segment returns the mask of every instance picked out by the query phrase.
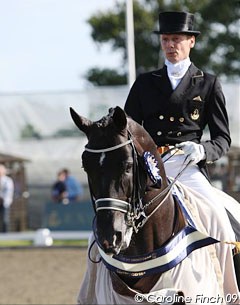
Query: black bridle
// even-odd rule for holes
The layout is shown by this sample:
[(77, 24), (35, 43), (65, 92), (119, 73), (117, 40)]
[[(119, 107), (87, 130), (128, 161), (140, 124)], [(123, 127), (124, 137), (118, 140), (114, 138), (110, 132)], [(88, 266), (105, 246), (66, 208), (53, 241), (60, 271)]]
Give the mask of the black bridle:
[[(173, 184), (171, 183), (161, 192), (153, 198), (148, 202), (144, 204), (142, 201), (143, 187), (140, 180), (140, 174), (139, 155), (136, 148), (130, 132), (128, 132), (128, 139), (127, 141), (114, 146), (108, 148), (98, 149), (92, 149), (85, 146), (85, 151), (92, 153), (106, 153), (120, 148), (127, 145), (131, 145), (132, 149), (133, 161), (133, 189), (130, 203), (125, 201), (113, 198), (103, 198), (95, 199), (92, 189), (90, 181), (88, 181), (90, 193), (94, 209), (96, 213), (101, 210), (109, 210), (120, 211), (126, 214), (126, 221), (128, 226), (133, 228), (136, 234), (140, 228), (142, 228), (147, 221), (157, 210), (165, 201), (170, 193), (171, 188)], [(165, 195), (165, 196), (153, 210), (149, 215), (146, 215), (146, 209), (153, 203), (158, 199)]]
[[(93, 207), (95, 211), (95, 216), (93, 220), (93, 230), (95, 239), (90, 246), (88, 253), (89, 259), (94, 263), (98, 263), (102, 260), (100, 259), (96, 261), (91, 258), (90, 252), (93, 245), (97, 241), (99, 247), (101, 248), (101, 244), (98, 242), (98, 238), (96, 230), (96, 213), (101, 210), (109, 210), (120, 211), (126, 215), (126, 223), (128, 227), (133, 229), (137, 233), (145, 224), (149, 219), (160, 207), (166, 201), (168, 197), (171, 193), (172, 188), (177, 180), (185, 169), (189, 166), (191, 162), (188, 163), (178, 174), (175, 178), (171, 180), (166, 188), (165, 188), (149, 201), (143, 204), (141, 198), (141, 191), (142, 187), (140, 183), (139, 162), (138, 153), (133, 141), (130, 132), (129, 134), (129, 139), (125, 142), (108, 148), (102, 149), (92, 149), (85, 146), (85, 151), (92, 153), (103, 153), (115, 150), (127, 145), (131, 145), (133, 154), (133, 189), (130, 203), (125, 201), (113, 198), (100, 198), (96, 200), (92, 191), (92, 187), (90, 182), (88, 178), (89, 189), (92, 201)], [(150, 214), (146, 215), (146, 209), (162, 197), (164, 197), (155, 207)], [(174, 223), (176, 223), (176, 213)]]

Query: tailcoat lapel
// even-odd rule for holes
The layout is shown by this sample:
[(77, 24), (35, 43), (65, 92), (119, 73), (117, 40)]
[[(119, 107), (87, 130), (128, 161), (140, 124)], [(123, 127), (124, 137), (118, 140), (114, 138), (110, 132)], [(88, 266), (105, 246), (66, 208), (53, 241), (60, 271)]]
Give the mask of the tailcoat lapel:
[(167, 67), (165, 66), (161, 69), (153, 72), (152, 74), (154, 85), (158, 87), (161, 91), (162, 95), (168, 98), (170, 103), (177, 103), (184, 99), (188, 94), (194, 85), (195, 86), (198, 81), (202, 81), (203, 79), (203, 74), (201, 70), (200, 70), (192, 64), (191, 64), (189, 68), (179, 84), (175, 90), (172, 89), (171, 83), (167, 74)]
[(189, 68), (177, 87), (176, 88), (172, 93), (170, 97), (170, 103), (177, 103), (182, 101), (183, 99), (184, 101), (189, 94), (189, 93), (193, 88), (196, 84), (197, 82), (203, 80), (203, 75), (202, 71), (197, 68), (192, 64), (191, 64)]
[(153, 81), (155, 85), (159, 88), (163, 96), (168, 97), (172, 94), (173, 90), (171, 86), (171, 84), (167, 74), (167, 68), (165, 65), (162, 69), (152, 72)]

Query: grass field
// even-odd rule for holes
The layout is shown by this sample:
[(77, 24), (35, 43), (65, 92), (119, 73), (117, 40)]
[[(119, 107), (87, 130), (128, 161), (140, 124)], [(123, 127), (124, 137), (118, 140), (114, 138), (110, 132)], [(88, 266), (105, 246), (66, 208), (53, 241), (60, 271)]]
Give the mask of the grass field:
[[(20, 247), (29, 246), (33, 246), (33, 241), (29, 240), (7, 240), (5, 241), (0, 241), (0, 249), (4, 247)], [(88, 241), (86, 240), (54, 240), (53, 242), (53, 246), (72, 246), (87, 247)]]

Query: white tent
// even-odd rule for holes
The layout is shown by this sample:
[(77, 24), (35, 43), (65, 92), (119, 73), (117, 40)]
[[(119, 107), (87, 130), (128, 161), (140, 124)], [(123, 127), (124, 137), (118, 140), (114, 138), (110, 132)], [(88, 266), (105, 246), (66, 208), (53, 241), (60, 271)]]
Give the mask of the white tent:
[[(59, 168), (68, 167), (82, 181), (86, 182), (86, 178), (85, 174), (81, 168), (81, 154), (86, 141), (85, 137), (73, 138), (49, 138), (53, 133), (62, 128), (71, 128), (74, 126), (69, 113), (70, 106), (82, 115), (92, 119), (97, 120), (107, 113), (109, 107), (118, 106), (123, 107), (129, 90), (128, 86), (118, 86), (116, 87), (98, 87), (79, 92), (39, 93), (11, 95), (0, 95), (0, 108), (1, 112), (0, 129), (0, 151), (4, 153), (15, 154), (31, 160), (27, 165), (28, 180), (32, 183), (49, 183), (53, 181)], [(222, 83), (224, 93), (225, 93), (229, 118), (233, 146), (240, 147), (240, 82), (233, 83)], [(32, 124), (45, 138), (41, 140), (20, 140), (20, 130), (28, 123)]]

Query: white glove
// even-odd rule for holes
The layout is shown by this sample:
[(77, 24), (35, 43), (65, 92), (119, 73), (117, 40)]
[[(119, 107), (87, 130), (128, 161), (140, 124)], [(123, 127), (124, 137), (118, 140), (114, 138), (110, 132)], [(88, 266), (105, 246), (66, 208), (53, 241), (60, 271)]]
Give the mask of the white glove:
[(174, 145), (178, 148), (182, 149), (187, 156), (186, 160), (187, 162), (192, 161), (193, 164), (196, 164), (202, 160), (204, 160), (206, 157), (205, 151), (203, 145), (194, 143), (195, 142), (187, 141)]

